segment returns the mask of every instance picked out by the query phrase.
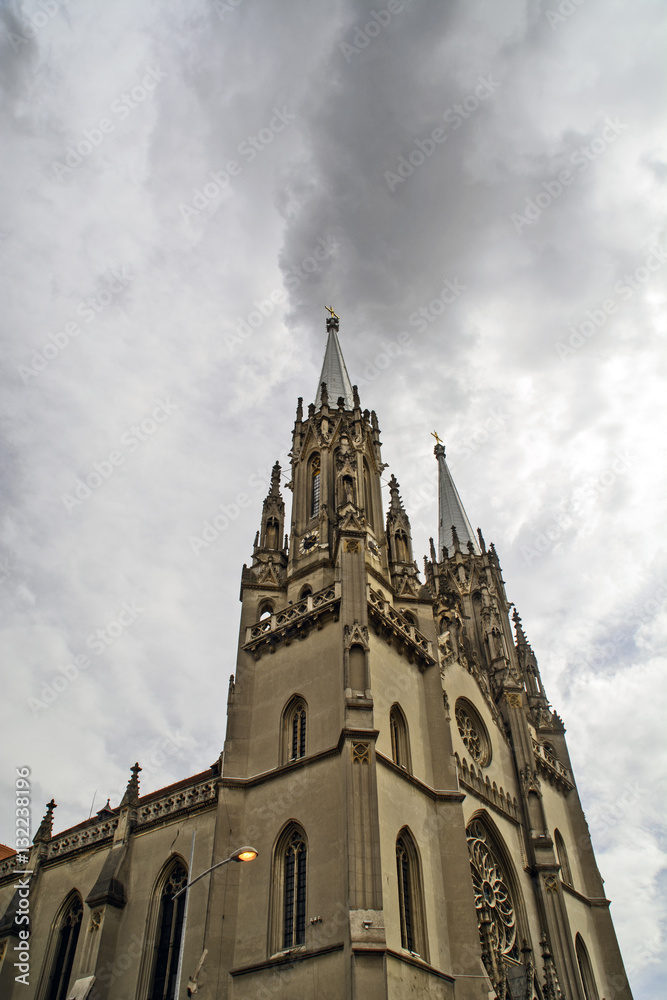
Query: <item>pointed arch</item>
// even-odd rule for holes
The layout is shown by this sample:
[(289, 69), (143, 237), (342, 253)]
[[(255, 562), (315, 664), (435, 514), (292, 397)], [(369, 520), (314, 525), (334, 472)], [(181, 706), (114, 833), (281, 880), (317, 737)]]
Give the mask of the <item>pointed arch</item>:
[(562, 836), (559, 830), (555, 828), (554, 833), (554, 842), (556, 850), (557, 858), (561, 868), (561, 878), (564, 883), (570, 886), (573, 886), (572, 876), (566, 847)]
[(401, 829), (396, 840), (396, 855), (401, 945), (405, 949), (428, 961), (428, 948), (425, 916), (422, 874), (419, 853), (412, 833), (407, 826)]
[(395, 703), (391, 708), (389, 717), (391, 741), (392, 758), (396, 764), (411, 773), (412, 769), (411, 760), (409, 734), (407, 722), (405, 715), (399, 704)]
[(307, 839), (303, 827), (295, 820), (290, 820), (283, 828), (276, 839), (273, 853), (271, 889), (269, 939), (269, 955), (305, 945), (307, 884)]
[(482, 947), (492, 947), (501, 965), (504, 958), (521, 962), (520, 947), (524, 938), (529, 939), (528, 927), (525, 909), (516, 874), (510, 855), (494, 822), (486, 812), (480, 811), (473, 816), (466, 829), (475, 904)]
[(147, 919), (142, 962), (139, 978), (139, 988), (137, 996), (144, 1000), (174, 1000), (178, 959), (182, 934), (185, 905), (185, 894), (174, 901), (173, 894), (188, 883), (188, 867), (181, 855), (173, 854), (163, 866), (154, 882)]
[(366, 520), (373, 531), (375, 526), (375, 521), (373, 500), (371, 474), (366, 456), (363, 461), (363, 475), (364, 497), (364, 507)]
[(63, 902), (56, 916), (52, 929), (52, 937), (48, 952), (48, 961), (49, 973), (43, 994), (44, 1000), (63, 1000), (67, 997), (83, 915), (83, 901), (78, 891), (74, 889), (68, 895)]
[(314, 453), (309, 459), (308, 466), (309, 476), (308, 480), (309, 484), (309, 518), (314, 518), (318, 516), (320, 508), (321, 484), (321, 461), (319, 453)]
[(586, 1000), (599, 1000), (599, 993), (586, 946), (581, 935), (578, 932), (575, 939), (575, 950), (580, 973), (583, 982), (584, 992)]
[(299, 694), (295, 694), (290, 699), (283, 710), (281, 721), (281, 763), (288, 763), (306, 756), (307, 718), (307, 701)]

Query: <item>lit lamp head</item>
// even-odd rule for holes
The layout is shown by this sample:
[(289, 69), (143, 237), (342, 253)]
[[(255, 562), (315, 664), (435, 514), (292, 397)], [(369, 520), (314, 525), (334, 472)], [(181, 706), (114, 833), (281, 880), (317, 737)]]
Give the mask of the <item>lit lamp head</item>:
[(258, 852), (254, 847), (246, 846), (237, 850), (230, 856), (230, 860), (238, 862), (246, 862), (253, 861), (258, 856)]

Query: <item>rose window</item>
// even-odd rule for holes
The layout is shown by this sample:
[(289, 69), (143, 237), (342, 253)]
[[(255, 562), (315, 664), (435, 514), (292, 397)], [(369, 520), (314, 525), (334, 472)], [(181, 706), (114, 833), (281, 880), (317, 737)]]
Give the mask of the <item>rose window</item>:
[(499, 956), (506, 956), (518, 961), (519, 955), (515, 910), (507, 878), (493, 851), (486, 829), (480, 821), (473, 821), (467, 830), (473, 888), (480, 932), (485, 912), (491, 922), (490, 927), (492, 945)]
[(456, 703), (455, 716), (459, 733), (464, 744), (472, 760), (481, 765), (487, 765), (490, 760), (490, 747), (485, 728), (472, 708), (467, 702), (460, 700)]

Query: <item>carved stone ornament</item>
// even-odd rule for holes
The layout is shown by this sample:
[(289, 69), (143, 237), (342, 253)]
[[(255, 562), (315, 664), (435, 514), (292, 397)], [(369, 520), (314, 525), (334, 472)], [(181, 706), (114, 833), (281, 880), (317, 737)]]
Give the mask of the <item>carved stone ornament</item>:
[(365, 650), (369, 650), (369, 630), (367, 626), (362, 626), (356, 619), (353, 625), (345, 625), (343, 637), (344, 649), (348, 649), (354, 644), (360, 644)]
[(506, 700), (509, 707), (518, 708), (522, 708), (522, 697), (520, 693), (506, 693)]
[(97, 909), (92, 912), (90, 920), (90, 932), (97, 931), (100, 929), (102, 921), (102, 909)]
[(559, 893), (559, 888), (558, 879), (554, 874), (549, 874), (544, 877), (544, 883), (546, 891), (552, 893)]
[(370, 744), (365, 742), (352, 742), (351, 747), (353, 765), (370, 765)]
[(359, 542), (355, 540), (351, 540), (347, 539), (345, 543), (345, 551), (351, 553), (355, 553), (359, 552)]

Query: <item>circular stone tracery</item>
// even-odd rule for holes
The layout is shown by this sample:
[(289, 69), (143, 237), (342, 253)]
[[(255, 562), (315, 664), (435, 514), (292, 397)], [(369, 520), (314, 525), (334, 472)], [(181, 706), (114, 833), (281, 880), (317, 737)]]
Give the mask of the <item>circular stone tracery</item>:
[(482, 920), (485, 910), (491, 920), (492, 945), (498, 955), (508, 957), (518, 961), (519, 955), (515, 910), (510, 889), (504, 872), (493, 851), (486, 829), (480, 821), (475, 820), (468, 826), (467, 835), (474, 894), (480, 932), (482, 928)]
[(474, 762), (483, 766), (490, 762), (490, 745), (483, 725), (471, 708), (465, 701), (459, 700), (456, 705), (455, 716), (459, 733), (464, 744)]

